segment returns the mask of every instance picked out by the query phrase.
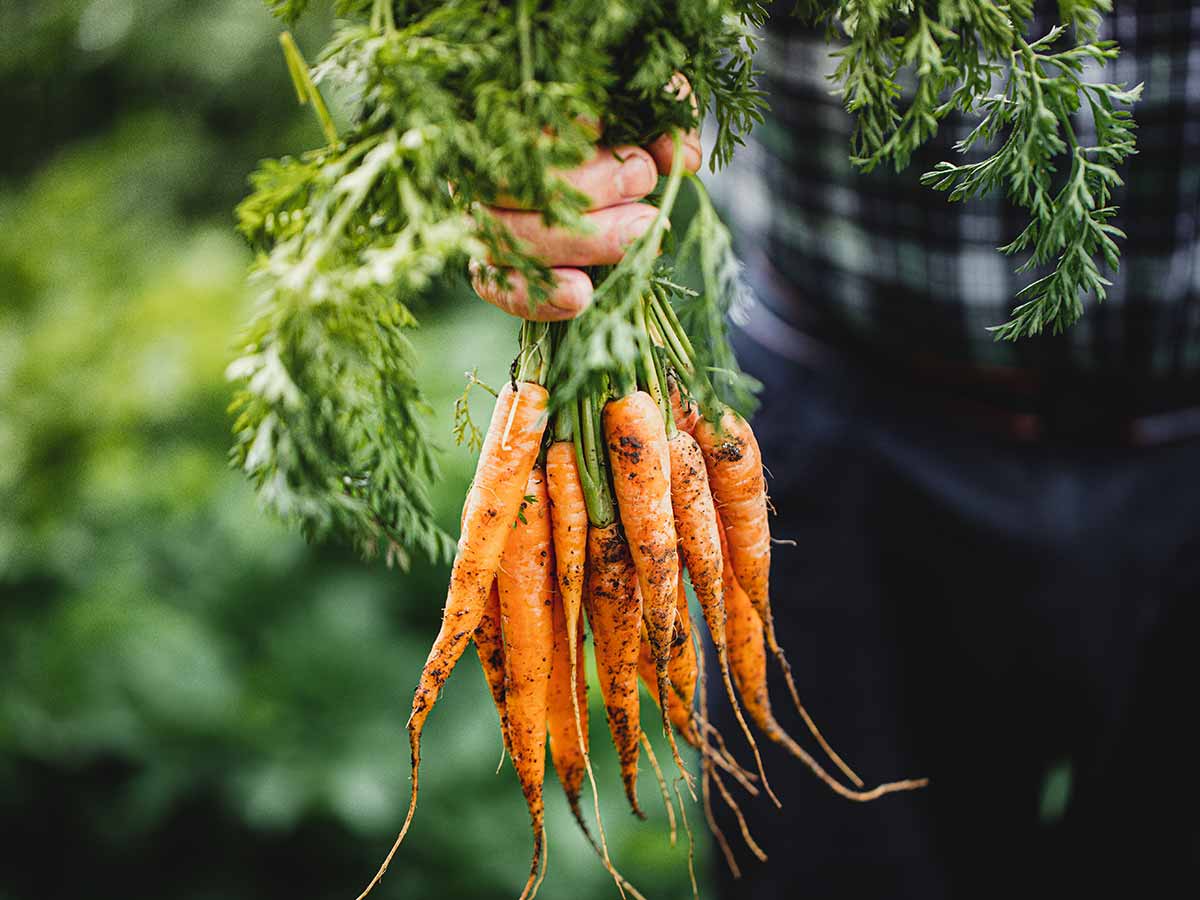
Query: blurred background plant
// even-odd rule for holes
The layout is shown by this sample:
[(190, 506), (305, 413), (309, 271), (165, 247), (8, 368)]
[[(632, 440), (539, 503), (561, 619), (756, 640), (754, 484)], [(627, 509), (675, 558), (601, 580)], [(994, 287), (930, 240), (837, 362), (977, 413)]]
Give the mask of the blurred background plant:
[[(0, 898), (169, 895), (175, 898), (353, 897), (390, 844), (408, 794), (404, 714), (439, 615), (447, 572), (418, 562), (408, 574), (361, 562), (341, 547), (313, 547), (256, 509), (248, 484), (226, 465), (229, 429), (223, 371), (250, 300), (244, 277), (251, 256), (233, 232), (231, 212), (257, 159), (301, 150), (320, 138), (307, 112), (297, 109), (277, 43), (277, 24), (255, 0), (48, 0), (0, 5), (0, 87), (10, 128), (0, 148), (0, 822), (7, 837), (0, 859)], [(418, 823), (378, 897), (512, 897), (522, 881), (529, 840), (524, 803), (509, 765), (494, 773), (500, 746), (495, 716), (477, 665), (468, 655), (431, 724)], [(443, 446), (438, 514), (452, 531), (473, 461), (450, 440), (452, 407), (468, 368), (499, 382), (514, 347), (511, 320), (460, 293), (428, 306), (417, 340)], [(684, 846), (669, 848), (662, 810), (638, 828), (624, 809), (599, 708), (591, 718), (610, 840), (627, 875), (651, 898), (690, 896)], [(571, 822), (549, 774), (551, 869), (545, 896), (610, 897), (616, 892)], [(317, 47), (324, 22), (300, 31), (301, 46)], [(649, 809), (658, 790), (647, 776), (641, 788)]]

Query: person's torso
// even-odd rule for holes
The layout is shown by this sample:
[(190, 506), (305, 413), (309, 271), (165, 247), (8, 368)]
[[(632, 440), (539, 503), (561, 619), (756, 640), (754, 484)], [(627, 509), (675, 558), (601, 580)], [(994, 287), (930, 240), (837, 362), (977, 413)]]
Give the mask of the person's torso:
[[(1129, 236), (1121, 242), (1122, 263), (1104, 304), (1088, 299), (1084, 317), (1064, 335), (997, 343), (987, 328), (1007, 320), (1019, 290), (1036, 276), (1014, 272), (1021, 261), (998, 252), (1024, 228), (1028, 215), (997, 195), (957, 204), (919, 183), (919, 176), (943, 159), (961, 158), (952, 147), (972, 126), (967, 120), (952, 117), (903, 173), (881, 169), (863, 175), (849, 162), (852, 121), (827, 78), (835, 66), (822, 32), (801, 25), (779, 4), (765, 35), (758, 62), (771, 113), (718, 185), (761, 301), (781, 319), (805, 331), (885, 355), (929, 357), (972, 366), (1040, 369), (1143, 379), (1176, 379), (1200, 373), (1200, 268), (1197, 264), (1200, 185), (1200, 5), (1182, 0), (1117, 0), (1101, 35), (1119, 41), (1122, 56), (1100, 74), (1105, 81), (1145, 84), (1144, 99), (1135, 107), (1139, 151), (1121, 172), (1127, 181), (1114, 198), (1122, 210), (1114, 223)], [(1080, 140), (1087, 141), (1091, 122), (1077, 116)], [(1039, 35), (1052, 21), (1044, 17), (1033, 26)], [(1038, 2), (1039, 12), (1050, 12), (1054, 4)], [(781, 290), (760, 290), (769, 281)]]

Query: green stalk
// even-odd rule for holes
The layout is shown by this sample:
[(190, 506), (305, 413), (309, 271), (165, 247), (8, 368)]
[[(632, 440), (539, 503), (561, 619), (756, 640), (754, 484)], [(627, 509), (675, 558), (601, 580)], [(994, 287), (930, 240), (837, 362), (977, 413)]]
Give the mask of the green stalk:
[(694, 368), (695, 351), (690, 339), (678, 318), (664, 291), (656, 286), (652, 291), (654, 298), (654, 306), (662, 321), (665, 329), (679, 344), (683, 355), (689, 362), (689, 368)]
[(298, 100), (301, 105), (310, 103), (329, 145), (336, 145), (339, 141), (336, 127), (320, 92), (312, 78), (309, 68), (290, 32), (285, 31), (280, 34), (279, 40)]
[(668, 435), (674, 432), (673, 418), (668, 393), (665, 389), (665, 381), (659, 379), (660, 366), (651, 341), (645, 313), (646, 301), (640, 299), (634, 308), (634, 319), (638, 332), (638, 340), (645, 387), (663, 415)]
[(600, 449), (604, 445), (600, 429), (600, 415), (597, 406), (599, 401), (596, 395), (590, 393), (571, 405), (575, 436), (576, 456), (591, 524), (598, 527), (606, 526), (615, 521), (615, 506), (609, 483), (608, 469)]
[(645, 264), (647, 272), (657, 256), (662, 238), (668, 226), (671, 213), (684, 175), (683, 161), (683, 144), (678, 129), (672, 134), (673, 144), (673, 152), (670, 173), (659, 206), (659, 212), (646, 235), (638, 254), (637, 262), (642, 265), (644, 257), (649, 259)]
[(635, 305), (633, 311), (633, 322), (637, 331), (637, 338), (639, 361), (641, 368), (639, 383), (645, 385), (645, 389), (655, 397), (656, 402), (660, 402), (661, 398), (657, 394), (654, 375), (655, 369), (651, 344), (645, 313), (645, 306), (644, 301), (640, 300)]
[(521, 327), (520, 338), (519, 366), (515, 376), (517, 381), (526, 381), (543, 385), (549, 368), (550, 352), (547, 323), (524, 321)]
[[(587, 439), (588, 432), (580, 418), (580, 403), (572, 403), (570, 407), (570, 415), (577, 466), (590, 522), (593, 526), (602, 527), (614, 521), (615, 513), (612, 499), (608, 491), (607, 478), (596, 469), (596, 461), (590, 458), (591, 454), (587, 445), (592, 445), (594, 451), (594, 441)], [(589, 398), (584, 398), (581, 402), (589, 407), (591, 402)]]
[[(678, 340), (685, 352), (684, 367), (677, 370), (678, 377), (687, 383), (705, 419), (715, 422), (719, 420), (726, 407), (718, 399), (707, 372), (694, 364), (695, 355), (693, 346), (668, 300), (663, 294), (655, 292), (655, 301), (651, 306), (661, 326)], [(698, 385), (702, 389), (695, 389)]]
[(673, 135), (674, 147), (671, 168), (659, 206), (658, 213), (650, 228), (636, 243), (637, 249), (632, 255), (627, 255), (597, 287), (593, 299), (594, 305), (603, 302), (609, 292), (616, 290), (626, 275), (635, 286), (647, 280), (658, 254), (663, 236), (669, 224), (670, 216), (684, 176), (683, 160), (683, 145), (677, 130)]
[(662, 402), (660, 407), (663, 411), (665, 429), (668, 439), (676, 433), (673, 410), (670, 401), (670, 391), (666, 373), (661, 356), (654, 353), (655, 376)]
[[(564, 409), (554, 414), (551, 431), (553, 442), (571, 441), (577, 430), (573, 425), (571, 413)], [(549, 324), (549, 342), (551, 357), (553, 358), (567, 330), (570, 326), (570, 322), (557, 322)], [(547, 385), (553, 394), (555, 385)]]
[(662, 347), (670, 358), (672, 366), (682, 375), (692, 371), (694, 367), (677, 336), (667, 322), (665, 322), (657, 303), (653, 301), (648, 306), (651, 322), (654, 332), (662, 338)]
[(517, 8), (517, 22), (522, 83), (523, 87), (533, 82), (534, 74), (531, 34), (531, 0), (519, 0)]
[(623, 397), (633, 393), (638, 389), (636, 371), (631, 367), (624, 367), (612, 373), (614, 381), (614, 387), (616, 395)]
[(565, 411), (561, 411), (555, 415), (552, 430), (552, 439), (555, 443), (569, 441), (573, 439), (573, 431), (571, 417)]

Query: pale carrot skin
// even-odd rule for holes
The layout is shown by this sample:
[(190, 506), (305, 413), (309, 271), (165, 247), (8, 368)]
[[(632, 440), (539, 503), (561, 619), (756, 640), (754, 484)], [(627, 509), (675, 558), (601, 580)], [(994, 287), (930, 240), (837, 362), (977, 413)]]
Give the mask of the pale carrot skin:
[[(577, 659), (582, 650), (582, 631), (576, 633), (575, 655), (569, 652), (569, 638), (565, 611), (560, 592), (556, 592), (553, 608), (553, 653), (549, 692), (547, 722), (551, 755), (554, 767), (574, 816), (586, 833), (587, 828), (580, 810), (579, 801), (586, 769), (585, 756), (588, 739), (586, 709), (586, 680), (582, 666), (572, 665), (572, 655)], [(581, 711), (580, 722), (583, 744), (576, 729), (575, 714), (576, 702)]]
[[(604, 433), (620, 519), (628, 540), (643, 598), (643, 617), (657, 670), (659, 692), (664, 695), (670, 691), (667, 669), (676, 618), (676, 597), (679, 577), (677, 543), (670, 494), (670, 461), (663, 417), (657, 405), (647, 392), (635, 391), (627, 396), (607, 402), (603, 412)], [(691, 789), (692, 781), (680, 758), (667, 717), (666, 702), (663, 698), (663, 729), (671, 745), (676, 763)]]
[(602, 527), (591, 526), (588, 531), (587, 582), (584, 600), (593, 636), (595, 661), (609, 729), (617, 752), (624, 789), (631, 808), (640, 818), (646, 818), (638, 803), (637, 788), (639, 745), (641, 736), (638, 689), (638, 659), (642, 613), (642, 599), (630, 550), (619, 526), (613, 523)]
[(502, 739), (505, 750), (509, 748), (506, 712), (504, 654), (498, 585), (494, 580), (485, 610), (473, 635), (474, 643), (500, 719)]
[(544, 832), (544, 806), (543, 791), (548, 705), (554, 641), (553, 615), (555, 587), (555, 569), (546, 476), (540, 467), (534, 467), (522, 492), (531, 500), (521, 503), (521, 514), (511, 526), (497, 576), (504, 643), (506, 710), (511, 757), (530, 813), (534, 837), (534, 851), (530, 875), (522, 899), (529, 895), (537, 876), (543, 850)]
[(546, 421), (547, 389), (529, 381), (505, 386), (499, 394), (477, 464), (475, 475), (464, 505), (461, 533), (453, 566), (441, 626), (426, 660), (414, 695), (408, 729), (412, 762), (412, 781), (410, 803), (402, 829), (378, 872), (360, 895), (360, 900), (379, 882), (412, 823), (418, 794), (421, 737), (424, 725), (442, 689), (482, 617), (510, 527), (518, 511), (529, 474), (537, 457)]
[(730, 663), (745, 710), (757, 727), (774, 742), (782, 746), (802, 762), (821, 780), (835, 792), (850, 800), (867, 801), (890, 793), (915, 789), (927, 785), (927, 778), (882, 784), (868, 791), (851, 790), (827, 773), (779, 724), (774, 717), (768, 692), (766, 647), (764, 641), (764, 626), (749, 597), (737, 581), (730, 566), (725, 567), (725, 591), (727, 618), (727, 640)]

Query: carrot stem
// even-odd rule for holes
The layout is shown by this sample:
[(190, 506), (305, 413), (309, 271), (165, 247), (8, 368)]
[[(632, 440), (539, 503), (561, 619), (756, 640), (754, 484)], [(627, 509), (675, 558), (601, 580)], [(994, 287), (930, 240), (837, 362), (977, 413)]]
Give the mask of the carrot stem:
[(665, 322), (657, 302), (657, 297), (652, 294), (648, 309), (650, 314), (653, 332), (661, 337), (661, 346), (670, 358), (673, 367), (681, 373), (690, 373), (693, 368), (691, 362), (672, 328)]
[(612, 523), (616, 517), (615, 505), (609, 485), (607, 467), (599, 450), (600, 443), (598, 439), (599, 417), (595, 412), (597, 400), (594, 396), (583, 396), (578, 403), (572, 405), (572, 416), (577, 458), (591, 525), (602, 527)]
[(547, 323), (524, 321), (521, 327), (519, 365), (516, 375), (516, 380), (544, 384), (550, 361), (550, 343)]
[(643, 380), (647, 391), (654, 400), (663, 416), (668, 437), (674, 432), (673, 419), (669, 403), (669, 396), (664, 390), (664, 386), (659, 378), (659, 370), (650, 336), (645, 313), (645, 301), (639, 300), (634, 307), (633, 313), (634, 323), (638, 332), (639, 353)]
[(695, 350), (685, 330), (682, 326), (662, 287), (655, 284), (652, 288), (656, 310), (668, 327), (669, 332), (680, 344), (684, 355), (690, 363), (695, 358)]
[(654, 373), (657, 389), (657, 395), (660, 407), (663, 412), (665, 429), (668, 440), (674, 435), (677, 429), (674, 421), (674, 417), (670, 399), (670, 390), (662, 357), (656, 351), (653, 356), (655, 366)]
[(287, 66), (300, 104), (310, 103), (329, 146), (336, 146), (339, 140), (336, 127), (319, 89), (313, 80), (307, 63), (304, 59), (290, 31), (284, 31), (279, 38)]
[[(613, 271), (629, 274), (635, 284), (648, 280), (658, 254), (682, 181), (686, 174), (683, 164), (683, 143), (680, 132), (677, 128), (672, 135), (674, 146), (670, 171), (661, 198), (658, 203), (659, 211), (647, 232), (633, 245), (632, 250)], [(606, 278), (599, 285), (593, 297), (594, 304), (603, 302), (609, 292), (618, 290), (623, 279)]]
[(664, 332), (673, 335), (679, 342), (684, 354), (683, 365), (678, 371), (679, 378), (691, 387), (699, 386), (704, 389), (695, 392), (701, 400), (700, 404), (701, 412), (708, 421), (718, 422), (726, 409), (723, 405), (711, 399), (717, 396), (705, 369), (695, 366), (695, 350), (662, 288), (657, 285), (652, 285), (652, 307)]

